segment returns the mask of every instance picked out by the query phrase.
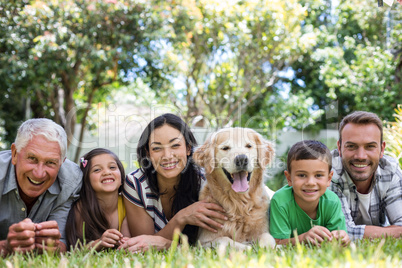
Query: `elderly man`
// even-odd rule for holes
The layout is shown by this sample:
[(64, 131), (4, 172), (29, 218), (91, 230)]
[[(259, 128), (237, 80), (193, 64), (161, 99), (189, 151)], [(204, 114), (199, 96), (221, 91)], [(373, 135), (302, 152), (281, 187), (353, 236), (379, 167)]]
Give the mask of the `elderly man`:
[(66, 134), (63, 128), (49, 119), (30, 119), (23, 123), (19, 128), (15, 142), (11, 145), (11, 151), (0, 151), (0, 251), (2, 256), (16, 252), (28, 252), (34, 250), (41, 252), (48, 250), (66, 251), (65, 225), (69, 211), (73, 201), (78, 198), (78, 194), (81, 187), (82, 175), (78, 165), (66, 159), (67, 139)]
[(389, 156), (384, 155), (385, 143), (383, 139), (383, 124), (377, 115), (369, 112), (358, 111), (346, 116), (339, 125), (339, 133), (338, 150), (333, 150), (333, 166), (335, 171), (331, 183), (330, 189), (338, 195), (341, 201), (346, 220), (348, 232), (352, 239), (371, 238), (386, 236), (400, 237), (402, 233), (402, 172), (397, 161)]

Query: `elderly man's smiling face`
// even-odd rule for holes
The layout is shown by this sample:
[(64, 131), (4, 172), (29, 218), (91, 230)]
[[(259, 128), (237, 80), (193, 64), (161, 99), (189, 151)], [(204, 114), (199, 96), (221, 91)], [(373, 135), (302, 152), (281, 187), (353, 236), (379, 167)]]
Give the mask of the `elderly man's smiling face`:
[(62, 163), (60, 146), (57, 142), (49, 141), (42, 135), (37, 135), (32, 138), (24, 148), (17, 152), (15, 144), (12, 144), (11, 148), (12, 154), (12, 162), (15, 167), (16, 177), (22, 199), (26, 203), (30, 202), (38, 197), (50, 187), (55, 181)]

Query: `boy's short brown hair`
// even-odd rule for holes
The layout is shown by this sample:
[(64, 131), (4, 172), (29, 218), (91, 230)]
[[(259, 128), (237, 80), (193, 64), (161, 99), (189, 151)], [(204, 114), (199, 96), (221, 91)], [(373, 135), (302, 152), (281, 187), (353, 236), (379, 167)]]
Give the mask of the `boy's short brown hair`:
[(288, 153), (287, 162), (287, 170), (290, 174), (291, 170), (291, 162), (299, 160), (314, 160), (318, 159), (328, 163), (329, 167), (329, 172), (332, 168), (332, 157), (330, 152), (327, 146), (319, 141), (313, 140), (304, 140), (299, 142), (298, 142), (292, 146)]

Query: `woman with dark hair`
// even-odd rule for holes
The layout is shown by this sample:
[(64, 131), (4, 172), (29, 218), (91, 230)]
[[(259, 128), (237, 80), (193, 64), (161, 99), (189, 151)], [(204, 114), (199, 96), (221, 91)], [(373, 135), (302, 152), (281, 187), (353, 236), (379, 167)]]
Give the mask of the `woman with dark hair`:
[(224, 210), (218, 205), (197, 200), (202, 182), (205, 180), (199, 168), (191, 159), (196, 141), (191, 131), (185, 122), (178, 116), (171, 114), (163, 114), (150, 122), (141, 135), (137, 149), (137, 159), (141, 168), (126, 176), (123, 192), (130, 232), (133, 237), (121, 246), (135, 252), (146, 250), (150, 247), (154, 247), (160, 249), (169, 247), (175, 228), (179, 230), (188, 237), (190, 244), (195, 244), (199, 227), (214, 231), (222, 226), (215, 219), (225, 220)]
[(80, 197), (73, 205), (67, 220), (66, 230), (68, 247), (77, 246), (79, 241), (83, 245), (100, 250), (107, 248), (116, 248), (126, 241), (130, 235), (129, 229), (125, 215), (126, 213), (122, 196), (119, 195), (125, 176), (124, 168), (121, 162), (115, 154), (107, 149), (98, 148), (92, 150), (80, 159), (80, 167), (83, 173), (83, 184), (80, 193)]

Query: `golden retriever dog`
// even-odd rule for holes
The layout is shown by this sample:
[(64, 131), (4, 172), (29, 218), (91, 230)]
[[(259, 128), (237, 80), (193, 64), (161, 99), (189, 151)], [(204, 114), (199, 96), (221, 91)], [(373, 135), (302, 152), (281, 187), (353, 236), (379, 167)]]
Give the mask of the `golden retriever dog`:
[(275, 241), (268, 231), (268, 209), (271, 198), (274, 192), (264, 185), (263, 176), (266, 165), (270, 163), (274, 156), (273, 146), (254, 130), (245, 128), (227, 128), (214, 133), (204, 144), (196, 149), (193, 155), (194, 161), (199, 165), (204, 168), (207, 181), (201, 190), (199, 199), (218, 204), (223, 207), (227, 214), (228, 220), (222, 223), (224, 227), (215, 233), (200, 228), (199, 240), (202, 246), (230, 245), (238, 249), (248, 249), (251, 243), (256, 242), (265, 247), (275, 247)]

